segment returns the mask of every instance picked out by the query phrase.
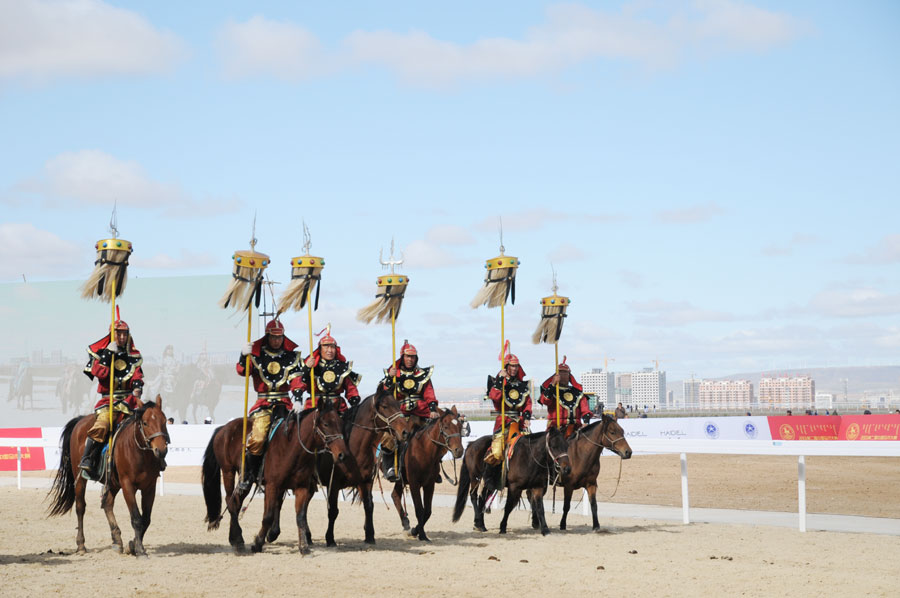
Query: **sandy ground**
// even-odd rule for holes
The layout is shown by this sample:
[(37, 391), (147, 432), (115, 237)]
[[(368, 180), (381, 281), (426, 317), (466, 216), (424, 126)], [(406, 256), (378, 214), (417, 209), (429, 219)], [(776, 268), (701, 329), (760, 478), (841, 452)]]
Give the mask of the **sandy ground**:
[[(316, 592), (324, 596), (360, 594), (371, 596), (436, 593), (442, 596), (520, 596), (526, 593), (590, 591), (635, 596), (696, 596), (698, 592), (744, 596), (897, 595), (896, 563), (900, 557), (900, 537), (828, 532), (800, 533), (794, 529), (742, 525), (682, 524), (628, 519), (604, 519), (605, 533), (591, 534), (588, 520), (571, 514), (569, 532), (555, 532), (545, 538), (530, 529), (528, 511), (513, 512), (508, 536), (497, 535), (499, 512), (487, 515), (488, 534), (472, 532), (470, 506), (458, 524), (451, 523), (449, 509), (437, 508), (427, 528), (433, 541), (427, 544), (405, 537), (394, 510), (387, 510), (376, 494), (375, 522), (378, 544), (372, 548), (362, 543), (362, 508), (343, 504), (336, 530), (338, 549), (327, 549), (321, 544), (326, 522), (323, 501), (313, 501), (310, 518), (316, 545), (308, 558), (298, 554), (291, 500), (286, 501), (282, 519), (285, 533), (262, 554), (238, 557), (231, 553), (225, 528), (207, 533), (201, 497), (159, 496), (145, 541), (150, 558), (123, 557), (110, 547), (108, 528), (99, 506), (99, 493), (89, 493), (86, 520), (87, 556), (74, 556), (75, 514), (53, 519), (45, 518), (44, 490), (0, 488), (4, 516), (0, 522), (0, 583), (3, 597), (57, 594), (74, 597), (107, 595), (154, 596), (288, 596)], [(796, 459), (694, 456), (689, 457), (692, 505), (791, 511), (796, 508)], [(809, 459), (809, 511), (899, 517), (895, 496), (900, 476), (894, 459)], [(678, 457), (654, 455), (625, 462), (615, 502), (681, 504)], [(262, 500), (256, 499), (243, 519), (245, 539), (250, 540), (260, 524)], [(600, 493), (612, 493), (618, 472), (618, 460), (604, 461)], [(168, 470), (167, 481), (188, 482), (199, 479), (195, 467)], [(132, 535), (121, 497), (116, 510), (126, 541)], [(551, 514), (551, 528), (559, 520)]]

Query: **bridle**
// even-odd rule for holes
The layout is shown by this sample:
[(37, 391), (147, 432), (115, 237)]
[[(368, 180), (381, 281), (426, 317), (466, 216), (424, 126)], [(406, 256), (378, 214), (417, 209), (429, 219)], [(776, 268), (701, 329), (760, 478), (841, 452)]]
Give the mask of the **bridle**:
[[(148, 436), (145, 434), (143, 418), (135, 418), (135, 420), (133, 436), (136, 447), (140, 450), (147, 451), (152, 451), (153, 449), (151, 442), (154, 438), (162, 436), (164, 439), (167, 446), (170, 444), (170, 438), (167, 432), (159, 431)], [(138, 431), (139, 429), (141, 438), (139, 442), (138, 438)]]
[[(340, 433), (327, 435), (320, 428), (318, 424), (318, 412), (313, 414), (313, 428), (315, 432), (321, 439), (326, 448), (331, 444), (336, 441), (343, 438), (343, 434)], [(300, 434), (300, 421), (297, 422), (297, 438), (300, 445), (308, 454), (316, 455), (320, 449), (311, 450), (304, 444)]]
[[(613, 421), (613, 420), (604, 415), (601, 426), (601, 440), (599, 444), (584, 434), (579, 430), (578, 435), (580, 435), (591, 444), (602, 449), (605, 448), (615, 452), (614, 444), (619, 441), (625, 438), (624, 434), (618, 438), (614, 439), (609, 435), (609, 423)], [(605, 439), (610, 444), (607, 446), (602, 444)]]
[[(446, 415), (438, 419), (438, 425), (440, 436), (438, 436), (446, 441), (442, 443), (431, 436), (428, 437), (430, 441), (452, 453), (452, 449), (449, 445), (450, 440), (453, 438), (461, 438), (461, 431), (454, 434), (448, 434), (445, 430), (443, 424), (443, 417), (446, 417)], [(447, 414), (452, 415), (452, 412)]]

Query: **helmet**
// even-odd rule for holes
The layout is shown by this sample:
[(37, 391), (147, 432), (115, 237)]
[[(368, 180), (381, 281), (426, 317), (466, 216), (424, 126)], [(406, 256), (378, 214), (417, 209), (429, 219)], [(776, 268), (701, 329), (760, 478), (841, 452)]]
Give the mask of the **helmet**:
[(417, 356), (417, 351), (414, 345), (407, 343), (401, 348), (401, 355), (406, 355)]
[(506, 365), (521, 365), (517, 356), (513, 354), (507, 354), (505, 362)]
[(118, 331), (122, 331), (129, 332), (129, 327), (127, 323), (120, 319), (116, 319), (114, 326), (114, 330)]
[(274, 319), (267, 323), (265, 328), (266, 334), (273, 335), (284, 335), (284, 327), (278, 319)]
[(326, 345), (332, 345), (336, 346), (337, 344), (336, 339), (331, 335), (326, 333), (319, 341), (319, 346)]

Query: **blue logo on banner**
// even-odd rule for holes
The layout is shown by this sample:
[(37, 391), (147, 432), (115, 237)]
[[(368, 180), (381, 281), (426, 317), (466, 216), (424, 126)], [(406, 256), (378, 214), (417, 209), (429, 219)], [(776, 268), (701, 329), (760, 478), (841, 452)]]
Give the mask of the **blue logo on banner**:
[(715, 423), (711, 422), (707, 422), (705, 425), (705, 433), (708, 438), (712, 439), (716, 439), (719, 435), (719, 431), (718, 427)]
[(753, 423), (748, 421), (744, 426), (744, 432), (748, 439), (755, 439), (758, 435), (758, 429)]

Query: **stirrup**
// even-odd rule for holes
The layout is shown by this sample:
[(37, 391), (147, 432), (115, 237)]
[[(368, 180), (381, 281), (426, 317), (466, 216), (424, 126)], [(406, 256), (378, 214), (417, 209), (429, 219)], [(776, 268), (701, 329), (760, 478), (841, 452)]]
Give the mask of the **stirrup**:
[(399, 478), (397, 477), (395, 469), (393, 467), (389, 467), (385, 473), (385, 478), (390, 482), (395, 483), (399, 481)]

